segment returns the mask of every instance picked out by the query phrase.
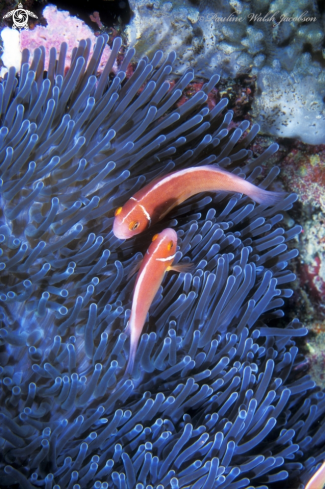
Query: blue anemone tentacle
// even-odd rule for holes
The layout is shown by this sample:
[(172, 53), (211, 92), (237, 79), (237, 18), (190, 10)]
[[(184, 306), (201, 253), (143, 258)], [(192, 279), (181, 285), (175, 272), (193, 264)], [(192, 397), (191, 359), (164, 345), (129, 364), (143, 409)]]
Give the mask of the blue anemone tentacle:
[[(303, 358), (294, 342), (308, 332), (295, 318), (287, 325), (282, 307), (293, 292), (287, 284), (296, 278), (287, 266), (298, 255), (289, 243), (302, 231), (298, 224), (286, 230), (282, 214), (292, 207), (297, 197), (292, 193), (273, 206), (256, 205), (240, 193), (218, 192), (194, 196), (138, 238), (120, 241), (111, 233), (115, 210), (148, 182), (175, 169), (213, 164), (230, 170), (262, 188), (269, 188), (279, 171), (275, 166), (258, 185), (262, 164), (279, 148), (275, 143), (255, 158), (249, 148), (260, 127), (244, 121), (233, 130), (228, 129), (234, 115), (223, 98), (209, 111), (207, 97), (220, 78), (215, 75), (183, 104), (182, 93), (195, 76), (192, 68), (171, 85), (177, 54), (173, 51), (164, 60), (162, 51), (129, 66), (135, 50), (129, 49), (119, 65), (120, 38), (115, 38), (107, 64), (98, 76), (98, 66), (108, 35), (98, 36), (93, 54), (89, 59), (90, 41), (81, 41), (73, 54), (70, 69), (65, 69), (67, 43), (63, 43), (56, 61), (56, 50), (51, 48), (48, 72), (43, 72), (45, 48), (36, 49), (32, 58), (25, 49), (19, 78), (12, 67), (0, 85), (0, 162), (1, 192), (0, 241), (1, 245), (0, 312), (0, 421), (0, 475), (2, 487), (60, 489), (222, 489), (272, 488), (279, 481), (301, 480), (304, 485), (325, 457), (325, 395), (308, 375), (296, 375)], [(193, 272), (181, 273), (168, 272), (151, 307), (138, 347), (132, 379), (123, 374), (129, 357), (129, 321), (135, 277), (128, 276), (145, 253), (153, 235), (168, 225), (177, 227), (178, 245), (175, 262), (194, 262)]]

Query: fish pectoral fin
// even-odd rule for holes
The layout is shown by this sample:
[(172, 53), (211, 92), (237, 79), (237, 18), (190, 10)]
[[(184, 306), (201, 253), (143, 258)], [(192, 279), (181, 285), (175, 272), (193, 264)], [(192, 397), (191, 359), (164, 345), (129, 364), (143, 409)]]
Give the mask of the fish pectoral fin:
[(127, 277), (127, 280), (129, 280), (140, 268), (143, 261), (143, 259), (142, 259), (134, 265), (131, 269)]
[(174, 271), (179, 273), (184, 272), (184, 273), (188, 273), (193, 271), (195, 267), (195, 264), (191, 263), (177, 263), (179, 264), (172, 265), (167, 268), (168, 271)]
[(172, 204), (174, 205), (169, 206), (163, 213), (159, 215), (159, 219), (158, 219), (159, 221), (163, 219), (177, 204)]
[(160, 220), (162, 219), (170, 212), (176, 207), (186, 200), (187, 198), (187, 197), (184, 193), (177, 198), (178, 199), (173, 199), (170, 203), (167, 208), (165, 208), (161, 214), (159, 216), (158, 220)]

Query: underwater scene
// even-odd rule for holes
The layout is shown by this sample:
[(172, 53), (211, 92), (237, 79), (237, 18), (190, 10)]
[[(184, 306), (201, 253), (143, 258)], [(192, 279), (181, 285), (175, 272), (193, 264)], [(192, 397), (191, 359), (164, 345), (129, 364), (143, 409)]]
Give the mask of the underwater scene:
[(325, 1), (319, 0), (85, 0), (0, 0), (0, 489), (325, 489)]

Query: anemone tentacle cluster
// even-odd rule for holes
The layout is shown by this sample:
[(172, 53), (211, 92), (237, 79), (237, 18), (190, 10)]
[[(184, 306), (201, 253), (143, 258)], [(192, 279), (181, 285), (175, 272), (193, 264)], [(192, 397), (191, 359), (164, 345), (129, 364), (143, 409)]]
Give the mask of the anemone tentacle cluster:
[[(170, 53), (163, 62), (163, 53), (140, 60), (133, 75), (126, 80), (126, 70), (134, 51), (130, 48), (115, 76), (111, 71), (121, 44), (120, 38), (114, 40), (111, 56), (98, 80), (95, 75), (107, 37), (98, 37), (92, 58), (88, 60), (90, 41), (81, 41), (75, 50), (69, 70), (64, 73), (66, 45), (61, 46), (58, 62), (55, 49), (51, 49), (49, 69), (44, 73), (44, 49), (36, 49), (29, 64), (29, 52), (25, 49), (19, 80), (11, 68), (0, 88), (1, 125), (0, 136), (1, 206), (1, 290), (0, 370), (1, 378), (0, 477), (2, 487), (73, 489), (209, 489), (273, 488), (277, 482), (306, 483), (325, 457), (325, 395), (300, 368), (304, 358), (294, 341), (307, 333), (297, 319), (286, 326), (281, 307), (292, 292), (288, 285), (294, 278), (287, 265), (298, 254), (286, 244), (301, 232), (299, 225), (287, 230), (281, 227), (282, 212), (290, 209), (297, 197), (291, 194), (272, 208), (254, 204), (245, 196), (223, 193), (193, 197), (141, 237), (119, 242), (112, 233), (113, 212), (147, 181), (176, 168), (215, 163), (258, 184), (261, 163), (277, 149), (275, 144), (255, 159), (247, 148), (259, 130), (255, 124), (247, 134), (249, 124), (245, 121), (236, 129), (227, 131), (233, 115), (224, 99), (210, 111), (206, 106), (207, 95), (219, 79), (213, 76), (196, 95), (178, 108), (176, 103), (195, 74), (190, 69), (170, 88), (169, 79), (176, 53)], [(151, 308), (149, 321), (139, 345), (132, 379), (123, 376), (128, 357), (128, 338), (124, 331), (129, 317), (135, 277), (127, 278), (149, 244), (152, 235), (168, 225), (177, 228), (179, 248), (175, 260), (195, 263), (194, 273), (168, 274)], [(258, 185), (267, 189), (279, 172), (275, 167)]]

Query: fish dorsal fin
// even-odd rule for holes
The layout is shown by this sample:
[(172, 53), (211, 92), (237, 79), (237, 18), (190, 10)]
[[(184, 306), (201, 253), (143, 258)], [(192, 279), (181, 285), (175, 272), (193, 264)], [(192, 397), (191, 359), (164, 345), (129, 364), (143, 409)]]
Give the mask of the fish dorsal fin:
[(179, 264), (172, 265), (168, 267), (168, 271), (174, 271), (180, 273), (182, 272), (187, 273), (191, 272), (194, 270), (195, 266), (193, 263), (177, 263)]
[(133, 266), (128, 274), (127, 279), (128, 280), (136, 273), (137, 273), (141, 266), (143, 261), (143, 258)]

